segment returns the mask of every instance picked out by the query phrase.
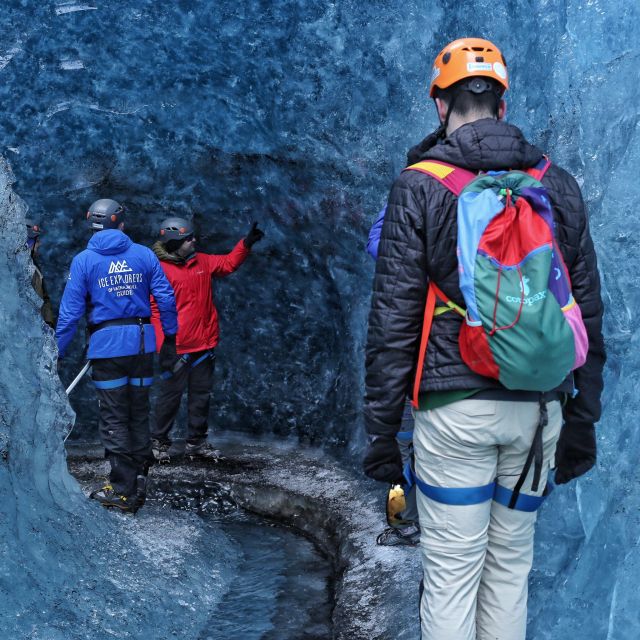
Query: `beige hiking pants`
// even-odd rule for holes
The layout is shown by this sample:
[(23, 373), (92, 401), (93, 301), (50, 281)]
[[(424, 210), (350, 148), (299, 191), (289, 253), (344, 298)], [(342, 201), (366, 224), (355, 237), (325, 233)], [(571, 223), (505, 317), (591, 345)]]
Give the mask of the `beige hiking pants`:
[[(512, 510), (492, 500), (470, 505), (450, 505), (430, 499), (418, 490), (418, 507), (421, 530), (421, 546), (424, 574), (424, 591), (420, 602), (422, 640), (524, 640), (526, 633), (528, 578), (532, 563), (535, 513)], [(456, 488), (478, 487), (495, 481), (510, 490), (514, 487), (523, 468), (539, 419), (538, 402), (527, 402), (465, 399), (434, 410), (416, 412), (414, 438), (416, 474), (420, 480), (435, 487)], [(537, 493), (531, 491), (532, 467), (520, 493), (532, 495), (542, 495), (548, 472), (554, 461), (555, 449), (562, 423), (560, 401), (548, 402), (548, 423), (543, 432), (543, 457), (542, 480)]]

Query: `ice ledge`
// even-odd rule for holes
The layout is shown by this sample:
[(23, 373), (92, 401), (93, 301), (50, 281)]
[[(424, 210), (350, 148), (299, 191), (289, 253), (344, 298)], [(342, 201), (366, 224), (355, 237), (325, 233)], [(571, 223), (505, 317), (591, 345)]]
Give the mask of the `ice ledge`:
[[(218, 484), (225, 488), (236, 503), (251, 512), (271, 518), (296, 529), (314, 542), (332, 564), (335, 577), (335, 606), (333, 611), (334, 639), (339, 640), (413, 640), (420, 634), (416, 607), (407, 606), (407, 602), (417, 603), (421, 566), (418, 548), (376, 547), (375, 538), (385, 525), (383, 512), (384, 488), (366, 482), (347, 471), (321, 451), (298, 448), (289, 444), (236, 441), (217, 443), (225, 459), (218, 463), (180, 463), (153, 467), (150, 497), (156, 492), (165, 492), (172, 483), (177, 486)], [(98, 483), (104, 467), (98, 451), (83, 450), (75, 446), (70, 455), (70, 469), (89, 490), (89, 478)]]

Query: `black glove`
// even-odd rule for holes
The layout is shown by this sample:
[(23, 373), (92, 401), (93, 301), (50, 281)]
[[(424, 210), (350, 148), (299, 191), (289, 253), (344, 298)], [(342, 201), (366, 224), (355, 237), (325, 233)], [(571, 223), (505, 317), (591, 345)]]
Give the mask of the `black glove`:
[(258, 228), (258, 223), (254, 222), (252, 227), (243, 241), (245, 246), (250, 249), (255, 243), (261, 240), (264, 236), (264, 232)]
[(399, 447), (395, 438), (380, 435), (371, 437), (363, 462), (363, 467), (365, 474), (369, 477), (382, 482), (396, 484), (400, 484), (404, 483), (402, 458)]
[(556, 465), (555, 480), (556, 484), (563, 484), (582, 475), (591, 469), (596, 461), (596, 444), (595, 429), (593, 424), (567, 422), (562, 429), (557, 446), (555, 459)]
[(161, 371), (171, 371), (179, 358), (176, 348), (176, 335), (165, 335), (163, 344), (159, 353), (159, 363)]

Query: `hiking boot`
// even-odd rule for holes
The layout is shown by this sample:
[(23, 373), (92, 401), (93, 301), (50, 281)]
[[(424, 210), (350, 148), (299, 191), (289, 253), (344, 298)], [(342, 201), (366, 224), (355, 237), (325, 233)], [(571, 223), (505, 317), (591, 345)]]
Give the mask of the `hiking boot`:
[(420, 528), (416, 524), (401, 528), (395, 528), (391, 527), (384, 530), (376, 539), (377, 544), (383, 546), (409, 546), (413, 547), (418, 545), (420, 540)]
[(205, 442), (195, 445), (187, 443), (185, 447), (185, 456), (189, 457), (192, 461), (196, 459), (205, 460), (209, 460), (215, 462), (219, 461), (221, 457), (220, 451), (215, 449), (211, 444), (205, 441)]
[(107, 484), (101, 488), (92, 492), (89, 497), (98, 501), (106, 508), (117, 508), (125, 512), (135, 513), (137, 508), (134, 502), (125, 496), (116, 493), (111, 485)]
[(166, 464), (170, 463), (171, 459), (169, 452), (171, 445), (170, 443), (160, 441), (153, 438), (152, 443), (152, 453), (154, 457), (156, 462), (160, 464)]

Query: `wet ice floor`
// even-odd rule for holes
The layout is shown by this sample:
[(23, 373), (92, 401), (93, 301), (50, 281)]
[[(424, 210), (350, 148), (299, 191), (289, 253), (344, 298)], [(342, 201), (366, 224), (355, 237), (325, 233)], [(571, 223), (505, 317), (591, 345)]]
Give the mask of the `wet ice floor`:
[[(126, 525), (143, 554), (152, 556), (162, 569), (166, 583), (187, 611), (192, 607), (194, 616), (201, 620), (199, 630), (192, 628), (188, 636), (204, 640), (324, 640), (331, 637), (330, 616), (331, 609), (330, 594), (331, 567), (308, 540), (283, 527), (273, 525), (239, 510), (221, 516), (178, 510), (149, 502), (135, 519), (126, 516)], [(155, 629), (158, 638), (164, 630)]]
[(330, 571), (328, 563), (319, 555), (310, 542), (286, 529), (247, 519), (243, 522), (227, 523), (220, 525), (229, 538), (234, 541), (239, 551), (236, 577), (211, 618), (209, 627), (199, 638), (210, 640), (234, 638), (249, 640), (325, 640), (331, 636), (329, 622), (330, 611), (329, 590)]

